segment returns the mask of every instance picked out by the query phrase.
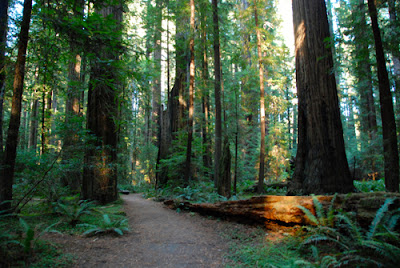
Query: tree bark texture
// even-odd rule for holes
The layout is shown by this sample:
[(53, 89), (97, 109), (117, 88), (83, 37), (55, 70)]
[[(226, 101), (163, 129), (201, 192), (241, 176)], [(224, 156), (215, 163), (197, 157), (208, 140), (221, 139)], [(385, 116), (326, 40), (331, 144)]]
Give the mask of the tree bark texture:
[(8, 21), (8, 14), (9, 0), (0, 0), (0, 150), (1, 156), (3, 153), (3, 107), (5, 91), (6, 68), (5, 59), (6, 61), (5, 53), (7, 37)]
[[(117, 128), (114, 120), (117, 115), (118, 106), (117, 101), (118, 92), (120, 88), (117, 65), (121, 51), (120, 40), (102, 39), (102, 36), (97, 36), (103, 41), (97, 46), (93, 52), (96, 56), (92, 61), (88, 100), (87, 122), (88, 130), (94, 135), (95, 140), (90, 148), (86, 151), (85, 158), (85, 164), (82, 188), (82, 199), (98, 200), (101, 203), (107, 203), (118, 199), (117, 186)], [(104, 5), (96, 8), (96, 12), (104, 18), (104, 22), (98, 25), (102, 31), (111, 32), (117, 32), (121, 30), (122, 12), (122, 2), (118, 1), (111, 5)]]
[(293, 194), (304, 193), (319, 193), (349, 192), (353, 190), (353, 185), (345, 153), (342, 124), (340, 118), (340, 113), (335, 78), (332, 72), (333, 62), (331, 49), (324, 42), (329, 36), (329, 28), (325, 4), (325, 0), (293, 0), (293, 15), (295, 38), (296, 74), (298, 98), (298, 130), (299, 140), (296, 161), (296, 166), (289, 192)]
[(9, 202), (1, 203), (5, 201), (12, 201), (13, 194), (12, 190), (16, 156), (17, 152), (18, 138), (21, 117), (22, 97), (25, 74), (25, 70), (26, 54), (28, 42), (32, 5), (32, 0), (25, 0), (24, 3), (23, 14), (19, 36), (18, 45), (18, 54), (15, 69), (15, 73), (13, 87), (13, 92), (11, 112), (7, 138), (6, 143), (6, 147), (3, 161), (3, 165), (0, 176), (0, 211), (10, 208), (11, 204)]
[(369, 41), (368, 30), (365, 16), (366, 14), (366, 9), (364, 0), (360, 0), (354, 13), (354, 24), (356, 55), (356, 73), (358, 81), (358, 90), (360, 98), (360, 123), (362, 132), (368, 136), (370, 140), (374, 140), (376, 137), (377, 126), (375, 105), (374, 103), (372, 79), (372, 75), (370, 59), (370, 53), (368, 45)]
[(213, 21), (214, 47), (213, 45), (214, 53), (214, 68), (215, 78), (214, 87), (215, 109), (215, 142), (214, 155), (215, 153), (214, 162), (214, 182), (218, 190), (220, 181), (221, 166), (220, 163), (222, 151), (222, 124), (221, 97), (221, 74), (220, 51), (219, 28), (218, 5), (218, 0), (212, 0), (213, 14)]
[(208, 60), (207, 49), (208, 51), (207, 36), (207, 30), (206, 32), (207, 24), (207, 4), (204, 0), (201, 3), (201, 8), (200, 12), (201, 16), (201, 39), (202, 61), (202, 71), (201, 69), (202, 85), (203, 86), (201, 95), (202, 101), (202, 110), (203, 114), (202, 129), (202, 141), (204, 150), (203, 157), (203, 164), (206, 170), (207, 175), (212, 165), (211, 152), (211, 144), (209, 134), (209, 110), (210, 112), (209, 88)]
[(373, 32), (374, 36), (377, 66), (379, 85), (380, 104), (381, 108), (382, 127), (384, 159), (385, 181), (386, 191), (399, 192), (399, 159), (397, 143), (396, 126), (392, 99), (392, 95), (390, 91), (390, 84), (386, 67), (386, 63), (377, 16), (377, 12), (374, 0), (368, 0), (368, 8), (371, 19)]
[[(78, 42), (79, 35), (73, 30), (69, 32), (69, 44), (70, 54), (68, 74), (68, 81), (67, 96), (65, 112), (65, 118), (66, 132), (63, 139), (63, 147), (62, 160), (67, 166), (62, 178), (62, 182), (64, 186), (68, 186), (74, 191), (79, 191), (81, 184), (81, 174), (80, 170), (74, 167), (71, 167), (71, 161), (69, 160), (79, 157), (80, 150), (77, 148), (79, 145), (79, 137), (76, 133), (83, 128), (79, 118), (81, 117), (80, 106), (83, 91), (82, 89), (83, 81), (81, 75), (82, 58), (81, 55), (82, 49)], [(74, 19), (83, 22), (84, 14), (84, 8), (85, 2), (82, 0), (76, 0), (72, 8), (72, 15)]]
[(191, 175), (191, 158), (192, 152), (193, 130), (194, 103), (194, 93), (195, 71), (195, 46), (194, 42), (195, 26), (195, 4), (194, 0), (190, 0), (190, 7), (191, 11), (190, 20), (190, 41), (189, 45), (190, 55), (190, 70), (189, 77), (190, 75), (189, 90), (189, 99), (188, 130), (188, 134), (186, 154), (186, 161), (185, 176), (184, 181), (185, 179), (185, 184), (189, 184), (190, 179)]
[(257, 7), (257, 2), (258, 1), (254, 0), (254, 13), (256, 30), (257, 40), (258, 63), (260, 88), (260, 128), (261, 132), (260, 139), (260, 151), (259, 168), (258, 185), (257, 192), (261, 194), (264, 190), (264, 177), (265, 155), (265, 137), (266, 133), (265, 128), (265, 110), (264, 75), (264, 71), (262, 57), (261, 36), (261, 32), (259, 28), (258, 16)]
[(151, 136), (153, 143), (159, 146), (160, 124), (159, 119), (161, 111), (161, 58), (162, 46), (161, 42), (162, 28), (162, 0), (156, 0), (155, 18), (154, 39), (154, 79), (152, 89), (152, 110), (151, 119), (152, 123), (151, 132)]
[[(251, 223), (260, 223), (267, 227), (273, 227), (277, 224), (286, 226), (301, 225), (309, 225), (313, 224), (299, 207), (302, 206), (309, 210), (315, 215), (316, 213), (312, 196), (259, 196), (244, 200), (231, 201), (215, 203), (192, 204), (188, 202), (175, 204), (171, 199), (163, 203), (172, 208), (179, 207), (206, 215), (229, 218), (239, 221)], [(365, 193), (346, 195), (337, 195), (334, 204), (335, 209), (353, 213), (356, 219), (362, 227), (367, 227), (373, 220), (378, 210), (384, 203), (387, 198), (396, 198), (395, 202), (389, 207), (390, 212), (400, 207), (400, 195), (397, 193), (388, 193), (378, 192), (376, 193)], [(322, 205), (325, 211), (329, 210), (333, 196), (315, 196)]]

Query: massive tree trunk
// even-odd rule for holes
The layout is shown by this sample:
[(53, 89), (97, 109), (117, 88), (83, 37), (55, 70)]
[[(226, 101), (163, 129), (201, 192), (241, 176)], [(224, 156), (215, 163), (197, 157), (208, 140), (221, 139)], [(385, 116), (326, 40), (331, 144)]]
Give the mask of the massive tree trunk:
[[(118, 199), (117, 188), (117, 130), (115, 122), (115, 118), (118, 108), (117, 98), (120, 86), (120, 77), (118, 77), (118, 69), (117, 65), (121, 51), (120, 36), (116, 40), (101, 36), (96, 37), (103, 41), (92, 51), (96, 54), (92, 61), (88, 100), (87, 122), (88, 130), (94, 135), (95, 140), (88, 149), (85, 156), (85, 164), (82, 188), (82, 199), (96, 200), (102, 203), (107, 203)], [(111, 5), (106, 5), (96, 6), (96, 11), (104, 20), (101, 24), (97, 25), (99, 28), (99, 32), (120, 32), (122, 19), (122, 1), (118, 1)]]
[(6, 70), (5, 61), (5, 53), (7, 36), (8, 22), (8, 14), (9, 0), (0, 0), (0, 155), (4, 154), (3, 153), (3, 108), (5, 89), (5, 81), (6, 77), (5, 68)]
[(217, 189), (221, 188), (217, 186), (221, 183), (220, 173), (221, 166), (220, 164), (222, 148), (222, 123), (221, 114), (222, 116), (221, 107), (221, 74), (220, 51), (219, 29), (218, 6), (218, 0), (212, 0), (213, 14), (213, 20), (214, 48), (214, 64), (215, 82), (214, 87), (215, 109), (215, 143), (214, 172), (214, 182)]
[(390, 84), (386, 67), (386, 63), (377, 16), (377, 12), (374, 0), (368, 0), (368, 7), (371, 20), (375, 43), (378, 76), (382, 123), (383, 144), (384, 150), (384, 155), (385, 185), (387, 191), (395, 192), (399, 192), (399, 159), (397, 143), (396, 126), (393, 107), (392, 96), (390, 90)]
[(195, 55), (194, 45), (195, 23), (195, 5), (194, 0), (190, 0), (190, 8), (191, 12), (190, 19), (190, 41), (189, 45), (190, 53), (190, 71), (189, 76), (190, 74), (189, 91), (189, 103), (188, 134), (186, 156), (186, 161), (185, 176), (184, 181), (185, 179), (185, 184), (188, 184), (191, 176), (191, 158), (192, 152), (193, 130), (193, 126), (194, 104), (194, 91), (195, 69), (195, 61), (194, 63)]
[(13, 88), (14, 88), (13, 92), (11, 113), (5, 152), (3, 163), (0, 176), (0, 211), (2, 211), (10, 208), (11, 206), (10, 202), (2, 203), (5, 201), (12, 201), (13, 191), (12, 191), (15, 163), (17, 153), (18, 137), (20, 124), (21, 114), (22, 95), (23, 91), (25, 72), (26, 53), (27, 49), (30, 23), (32, 7), (32, 0), (25, 0), (24, 3), (23, 16), (21, 24), (21, 29), (19, 34), (18, 49), (18, 54), (15, 69), (15, 74)]
[(296, 166), (291, 184), (289, 188), (289, 193), (303, 193), (307, 194), (312, 193), (321, 194), (319, 193), (349, 192), (354, 189), (345, 153), (342, 127), (335, 78), (332, 72), (333, 65), (332, 50), (323, 42), (329, 38), (329, 28), (325, 4), (325, 0), (293, 0), (293, 15), (295, 38), (296, 76), (299, 104), (298, 124), (299, 132), (299, 141), (296, 159)]
[(261, 43), (261, 33), (259, 27), (257, 8), (257, 2), (258, 1), (254, 0), (254, 10), (255, 22), (257, 38), (257, 46), (259, 70), (260, 94), (260, 131), (261, 129), (260, 148), (259, 171), (257, 192), (261, 194), (264, 190), (264, 177), (265, 155), (265, 107), (264, 84), (264, 71), (262, 58)]
[[(82, 124), (78, 118), (81, 117), (80, 106), (83, 90), (81, 89), (83, 82), (81, 75), (81, 67), (82, 63), (81, 50), (78, 39), (79, 37), (75, 31), (71, 31), (69, 34), (69, 42), (70, 56), (68, 68), (68, 84), (66, 105), (65, 112), (65, 123), (66, 129), (63, 140), (63, 151), (62, 158), (67, 166), (62, 178), (62, 182), (64, 186), (69, 186), (72, 191), (79, 191), (81, 183), (81, 174), (80, 170), (70, 166), (71, 159), (79, 156), (80, 151), (77, 147), (79, 143), (79, 137), (76, 133), (82, 128)], [(76, 0), (72, 8), (73, 18), (82, 22), (84, 17), (84, 8), (85, 2), (82, 0)]]

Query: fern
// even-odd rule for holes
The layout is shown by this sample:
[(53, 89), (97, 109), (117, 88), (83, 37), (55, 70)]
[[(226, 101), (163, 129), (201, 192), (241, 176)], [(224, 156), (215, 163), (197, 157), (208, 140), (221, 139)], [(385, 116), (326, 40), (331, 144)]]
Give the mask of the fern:
[(370, 226), (369, 231), (367, 235), (367, 239), (372, 239), (380, 224), (385, 215), (385, 214), (388, 210), (390, 205), (393, 204), (394, 200), (393, 198), (389, 198), (387, 199), (386, 199), (384, 204), (381, 206), (377, 212), (375, 217)]

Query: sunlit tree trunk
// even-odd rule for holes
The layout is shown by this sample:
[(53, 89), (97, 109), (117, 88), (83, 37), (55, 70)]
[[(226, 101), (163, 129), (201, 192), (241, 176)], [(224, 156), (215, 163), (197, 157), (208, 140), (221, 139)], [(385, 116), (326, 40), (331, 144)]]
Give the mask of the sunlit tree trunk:
[(381, 111), (384, 154), (385, 185), (387, 191), (395, 192), (399, 192), (399, 159), (397, 143), (396, 126), (393, 107), (392, 96), (390, 89), (390, 84), (386, 67), (386, 63), (377, 16), (377, 12), (374, 0), (368, 0), (368, 8), (371, 19), (373, 32), (374, 36), (377, 66), (379, 85), (379, 91)]
[[(96, 200), (102, 203), (107, 203), (118, 199), (117, 186), (117, 129), (115, 121), (115, 117), (118, 113), (118, 109), (117, 98), (120, 87), (120, 79), (117, 66), (122, 48), (119, 40), (111, 40), (98, 36), (99, 39), (104, 41), (93, 52), (95, 56), (92, 61), (88, 100), (87, 123), (88, 129), (92, 135), (96, 138), (87, 150), (85, 156), (85, 164), (82, 188), (82, 194), (81, 198), (85, 199)], [(123, 5), (122, 1), (114, 1), (113, 4), (105, 4), (95, 6), (96, 11), (105, 21), (97, 26), (100, 27), (99, 32), (118, 32), (121, 30), (122, 14)]]
[[(73, 30), (69, 34), (69, 40), (70, 57), (68, 67), (68, 83), (66, 104), (65, 111), (65, 121), (66, 129), (63, 140), (63, 151), (62, 158), (64, 162), (68, 164), (69, 161), (79, 155), (80, 150), (76, 147), (79, 143), (79, 137), (77, 133), (82, 127), (80, 120), (77, 119), (81, 117), (80, 104), (82, 100), (82, 87), (83, 83), (81, 75), (82, 55), (77, 34)], [(81, 172), (76, 169), (67, 167), (62, 177), (62, 182), (64, 186), (69, 186), (73, 191), (77, 191), (80, 189), (81, 179)], [(76, 0), (72, 8), (74, 19), (83, 22), (85, 0)]]
[(23, 88), (24, 84), (26, 55), (32, 7), (32, 0), (24, 0), (23, 16), (19, 35), (18, 48), (18, 54), (15, 69), (15, 73), (13, 87), (13, 93), (10, 120), (3, 163), (0, 176), (0, 211), (2, 211), (10, 208), (11, 206), (10, 202), (2, 203), (5, 201), (12, 201), (13, 193), (12, 188), (17, 150), (19, 130), (21, 117), (21, 109)]
[(259, 172), (257, 190), (258, 193), (262, 193), (264, 190), (264, 176), (265, 154), (265, 107), (264, 83), (264, 71), (262, 58), (261, 37), (261, 33), (259, 27), (257, 8), (257, 2), (258, 1), (254, 0), (254, 13), (256, 30), (257, 40), (257, 46), (259, 71), (260, 93), (260, 131), (261, 129), (260, 147)]
[(189, 51), (190, 49), (190, 70), (189, 77), (190, 75), (189, 88), (189, 103), (188, 134), (186, 156), (185, 182), (185, 184), (188, 184), (191, 176), (191, 158), (192, 152), (193, 130), (193, 126), (194, 104), (194, 91), (195, 69), (195, 54), (194, 45), (195, 23), (195, 5), (194, 0), (190, 0), (190, 32)]
[(325, 0), (293, 0), (293, 15), (295, 38), (296, 77), (299, 106), (298, 120), (299, 140), (294, 174), (288, 193), (315, 194), (342, 192), (349, 192), (353, 190), (353, 185), (345, 153), (343, 134), (335, 77), (332, 73), (333, 64), (332, 51), (324, 42), (330, 36)]

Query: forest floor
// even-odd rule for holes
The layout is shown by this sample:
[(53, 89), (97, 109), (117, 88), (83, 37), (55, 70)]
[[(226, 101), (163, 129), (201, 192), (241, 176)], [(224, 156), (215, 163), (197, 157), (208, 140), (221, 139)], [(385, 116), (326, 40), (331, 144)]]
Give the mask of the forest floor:
[(63, 252), (74, 256), (74, 262), (73, 267), (136, 267), (140, 268), (153, 267), (224, 267), (230, 262), (226, 257), (229, 250), (229, 234), (230, 230), (243, 233), (250, 233), (254, 231), (255, 227), (203, 217), (194, 213), (178, 213), (163, 206), (163, 204), (142, 198), (140, 194), (131, 194), (123, 197), (124, 201), (124, 209), (127, 215), (131, 232), (121, 237), (103, 236), (86, 238), (88, 237), (54, 234), (50, 234), (47, 239), (56, 244)]

